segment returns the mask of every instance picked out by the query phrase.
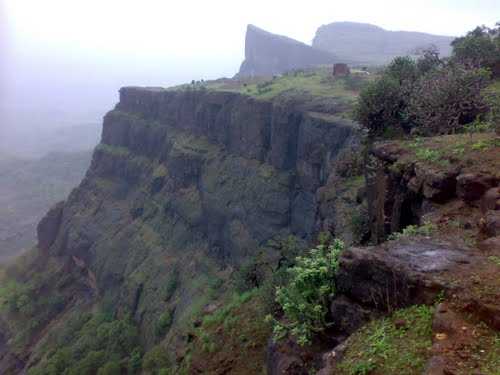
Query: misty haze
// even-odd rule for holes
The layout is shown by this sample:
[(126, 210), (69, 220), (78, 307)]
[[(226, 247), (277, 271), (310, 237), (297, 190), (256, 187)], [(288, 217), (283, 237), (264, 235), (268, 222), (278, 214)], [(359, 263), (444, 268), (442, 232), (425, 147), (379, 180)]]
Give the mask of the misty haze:
[(0, 2), (0, 375), (154, 375), (181, 374), (500, 375), (500, 2), (491, 0), (305, 2), (285, 1), (122, 1), (4, 0)]

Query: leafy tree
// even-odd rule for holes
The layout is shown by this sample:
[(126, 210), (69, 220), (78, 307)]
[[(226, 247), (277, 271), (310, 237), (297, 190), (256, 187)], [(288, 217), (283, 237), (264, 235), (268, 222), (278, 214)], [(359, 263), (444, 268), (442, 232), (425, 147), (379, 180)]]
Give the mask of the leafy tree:
[(355, 118), (369, 131), (370, 135), (381, 135), (387, 128), (399, 129), (401, 123), (407, 119), (406, 108), (406, 103), (402, 94), (401, 87), (398, 81), (392, 77), (385, 75), (370, 84), (361, 92), (355, 110)]
[(487, 107), (482, 92), (489, 80), (489, 72), (483, 69), (468, 69), (461, 65), (451, 63), (444, 68), (434, 70), (421, 77), (416, 83), (410, 96), (409, 109), (410, 116), (414, 119), (420, 133), (425, 135), (454, 133), (468, 123), (472, 122), (480, 114), (486, 111)]
[(445, 62), (439, 57), (439, 52), (436, 46), (432, 46), (430, 47), (419, 51), (420, 56), (416, 64), (417, 71), (419, 76), (426, 74), (433, 70), (443, 66)]
[(396, 57), (388, 66), (385, 71), (385, 74), (396, 80), (399, 84), (402, 87), (406, 85), (411, 85), (418, 77), (417, 63), (411, 58), (406, 56), (404, 57)]
[(284, 314), (284, 319), (274, 322), (274, 334), (276, 339), (280, 339), (290, 334), (295, 337), (301, 346), (310, 343), (314, 334), (321, 333), (327, 326), (326, 319), (329, 301), (336, 291), (335, 282), (337, 272), (339, 265), (339, 258), (344, 246), (343, 242), (339, 240), (334, 240), (330, 245), (319, 245), (310, 251), (308, 255), (296, 258), (296, 263), (293, 267), (289, 268), (290, 280), (287, 286), (276, 288), (276, 300)]
[(414, 85), (416, 81), (422, 73), (419, 69), (418, 64), (411, 57), (396, 57), (383, 72), (381, 77), (368, 85), (361, 91), (359, 99), (355, 109), (355, 118), (365, 127), (369, 130), (370, 135), (375, 136), (381, 135), (390, 131), (397, 134), (403, 131), (409, 132), (412, 123), (408, 110), (408, 101)]
[(466, 36), (455, 39), (452, 43), (453, 49), (453, 59), (457, 62), (468, 67), (479, 68), (493, 68), (496, 64), (500, 63), (500, 23), (497, 23), (496, 28), (491, 29), (484, 26), (480, 26), (466, 34)]

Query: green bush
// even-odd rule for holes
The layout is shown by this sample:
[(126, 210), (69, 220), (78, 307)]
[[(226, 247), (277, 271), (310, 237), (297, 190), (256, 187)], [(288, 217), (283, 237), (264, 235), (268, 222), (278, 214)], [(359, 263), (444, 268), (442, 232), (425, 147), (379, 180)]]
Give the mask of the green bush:
[(356, 120), (360, 122), (368, 130), (371, 135), (379, 135), (383, 133), (386, 128), (399, 129), (401, 121), (405, 118), (404, 109), (406, 106), (398, 81), (391, 77), (387, 76), (383, 76), (367, 85), (361, 92), (357, 103), (354, 112)]
[(462, 129), (465, 125), (474, 121), (478, 115), (486, 112), (488, 106), (482, 93), (489, 80), (489, 71), (482, 69), (468, 69), (460, 65), (450, 64), (443, 68), (434, 70), (420, 78), (415, 84), (409, 100), (409, 112), (419, 133), (427, 135), (454, 133)]
[(97, 375), (120, 375), (121, 373), (121, 367), (119, 362), (115, 361), (111, 361), (109, 362), (108, 362), (98, 370)]
[[(29, 375), (41, 375), (64, 374), (72, 375), (96, 373), (99, 369), (104, 374), (112, 374), (113, 364), (133, 356), (139, 343), (138, 330), (129, 319), (113, 319), (101, 313), (99, 314), (79, 314), (70, 319), (62, 331), (55, 336), (56, 351), (47, 354), (46, 360), (42, 361), (35, 367), (29, 371)], [(135, 369), (141, 367), (136, 365)]]
[(169, 362), (167, 353), (165, 349), (161, 345), (157, 345), (145, 354), (143, 358), (143, 364), (142, 368), (147, 371), (155, 373), (163, 368), (169, 367)]
[(417, 225), (410, 225), (405, 228), (400, 232), (390, 234), (388, 240), (397, 240), (402, 238), (406, 238), (418, 236), (431, 236), (437, 229), (435, 224), (427, 222), (419, 226)]
[(280, 339), (290, 334), (295, 337), (299, 345), (305, 345), (311, 342), (313, 335), (320, 333), (327, 327), (326, 317), (328, 310), (328, 304), (331, 298), (335, 293), (335, 279), (339, 264), (339, 258), (344, 246), (343, 242), (339, 240), (335, 240), (329, 245), (319, 245), (304, 256), (296, 258), (296, 264), (289, 268), (290, 282), (285, 286), (276, 288), (276, 300), (284, 314), (283, 320), (274, 322), (274, 339)]
[(453, 49), (453, 59), (462, 64), (478, 68), (491, 68), (500, 62), (500, 24), (497, 24), (497, 27), (492, 29), (482, 26), (478, 27), (472, 31), (468, 32), (466, 36), (455, 39), (452, 43)]
[(166, 334), (170, 327), (173, 321), (173, 312), (169, 309), (160, 315), (155, 328), (155, 332), (157, 336), (158, 337), (162, 337)]

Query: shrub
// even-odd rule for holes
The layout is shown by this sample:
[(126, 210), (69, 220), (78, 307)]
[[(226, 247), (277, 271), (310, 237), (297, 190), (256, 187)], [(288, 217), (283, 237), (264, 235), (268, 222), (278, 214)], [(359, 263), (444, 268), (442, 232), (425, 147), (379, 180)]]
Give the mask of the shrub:
[(386, 128), (400, 129), (400, 124), (406, 117), (405, 111), (406, 105), (401, 92), (399, 82), (395, 79), (389, 76), (382, 76), (381, 78), (367, 85), (361, 92), (354, 113), (356, 120), (360, 122), (368, 130), (371, 135), (381, 135)]
[(160, 316), (156, 324), (155, 331), (155, 332), (158, 337), (162, 337), (166, 334), (170, 327), (172, 323), (173, 319), (173, 312), (170, 310), (168, 310), (163, 313)]
[(169, 366), (169, 362), (167, 354), (165, 349), (161, 345), (157, 345), (145, 354), (143, 360), (143, 370), (153, 372)]
[(335, 279), (339, 264), (339, 256), (344, 247), (343, 241), (335, 240), (329, 245), (319, 245), (310, 251), (308, 255), (296, 258), (296, 265), (289, 268), (290, 280), (288, 285), (276, 288), (276, 300), (285, 315), (283, 321), (274, 321), (274, 339), (280, 339), (290, 334), (295, 337), (299, 345), (305, 345), (311, 342), (313, 335), (320, 333), (327, 327), (326, 319), (329, 301), (335, 292)]
[(118, 361), (111, 361), (109, 362), (108, 362), (102, 367), (98, 370), (97, 375), (120, 375), (121, 373), (121, 367)]
[(461, 129), (464, 125), (475, 120), (478, 115), (486, 111), (487, 107), (482, 92), (489, 80), (489, 72), (483, 69), (467, 69), (462, 65), (451, 64), (444, 68), (434, 70), (420, 78), (416, 83), (409, 101), (409, 113), (415, 120), (419, 133), (429, 135), (454, 133)]
[(415, 225), (410, 225), (403, 229), (401, 232), (393, 233), (389, 236), (388, 240), (397, 240), (403, 238), (413, 237), (418, 236), (429, 236), (436, 231), (436, 225), (429, 222), (427, 222), (419, 226)]
[(468, 32), (466, 36), (455, 39), (452, 43), (453, 49), (453, 59), (459, 63), (477, 68), (481, 67), (492, 68), (500, 62), (500, 24), (497, 24), (496, 28), (492, 29), (482, 26), (478, 27), (472, 31)]

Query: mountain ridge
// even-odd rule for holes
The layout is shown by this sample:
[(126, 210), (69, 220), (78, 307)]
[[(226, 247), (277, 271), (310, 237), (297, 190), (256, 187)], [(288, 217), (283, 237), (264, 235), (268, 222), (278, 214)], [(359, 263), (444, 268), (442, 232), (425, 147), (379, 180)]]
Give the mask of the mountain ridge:
[(344, 22), (335, 22), (323, 25), (319, 27), (313, 39), (312, 46), (316, 48), (335, 53), (342, 59), (350, 59), (362, 63), (373, 65), (386, 64), (395, 57), (415, 54), (416, 49), (426, 48), (434, 45), (443, 56), (449, 56), (451, 52), (451, 43), (454, 37), (437, 35), (423, 32), (398, 30), (398, 31), (387, 30), (379, 26), (370, 23)]

